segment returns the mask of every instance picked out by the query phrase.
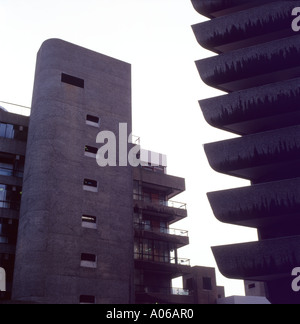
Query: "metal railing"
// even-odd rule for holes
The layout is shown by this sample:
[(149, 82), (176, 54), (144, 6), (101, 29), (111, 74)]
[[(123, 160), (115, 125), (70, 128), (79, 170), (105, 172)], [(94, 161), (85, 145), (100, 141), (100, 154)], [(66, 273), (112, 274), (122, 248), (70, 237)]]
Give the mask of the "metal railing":
[(135, 260), (149, 261), (152, 262), (164, 263), (176, 265), (190, 266), (190, 259), (185, 258), (171, 257), (166, 254), (166, 255), (145, 254), (144, 253), (136, 252), (135, 252), (134, 255)]
[(179, 229), (167, 228), (164, 227), (154, 228), (150, 225), (143, 223), (134, 223), (134, 228), (138, 230), (164, 234), (173, 235), (177, 236), (188, 237), (188, 231)]
[(167, 168), (163, 166), (158, 166), (144, 165), (140, 165), (141, 168), (151, 172), (163, 174), (164, 174), (168, 173), (166, 172)]
[(186, 210), (187, 208), (187, 204), (185, 203), (169, 200), (158, 199), (154, 199), (147, 195), (143, 194), (138, 194), (134, 193), (133, 195), (133, 199), (158, 205), (163, 206), (180, 209), (182, 209)]
[(193, 291), (187, 289), (170, 287), (164, 287), (150, 286), (140, 285), (136, 285), (135, 288), (135, 292), (138, 293), (154, 293), (168, 295), (190, 296), (194, 295), (193, 294)]
[(170, 263), (173, 264), (188, 266), (190, 266), (190, 259), (184, 258), (177, 258), (173, 257), (175, 258), (171, 258)]

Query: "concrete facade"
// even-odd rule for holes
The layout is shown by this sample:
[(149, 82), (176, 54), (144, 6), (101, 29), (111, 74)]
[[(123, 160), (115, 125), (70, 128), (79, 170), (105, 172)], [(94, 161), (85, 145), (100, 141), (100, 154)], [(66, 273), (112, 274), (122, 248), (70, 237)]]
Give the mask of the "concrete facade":
[(300, 112), (298, 103), (300, 98), (299, 85), (299, 53), (300, 35), (294, 32), (291, 25), (293, 20), (292, 10), (300, 5), (300, 1), (282, 1), (266, 0), (262, 1), (240, 0), (192, 0), (195, 9), (201, 14), (207, 16), (210, 20), (193, 26), (197, 41), (204, 47), (219, 55), (197, 61), (196, 66), (203, 81), (208, 85), (229, 93), (224, 95), (199, 101), (205, 120), (213, 126), (242, 136), (235, 139), (206, 144), (205, 150), (209, 163), (215, 171), (251, 181), (251, 186), (209, 193), (208, 197), (216, 218), (225, 223), (246, 226), (258, 229), (259, 242), (255, 242), (212, 247), (220, 271), (229, 278), (263, 283), (266, 290), (266, 296), (273, 303), (300, 303), (300, 295), (292, 290), (292, 270), (299, 265), (299, 205), (299, 138)]
[[(127, 124), (126, 142), (131, 130), (131, 68), (128, 64), (57, 39), (50, 39), (43, 44), (38, 54), (31, 114), (29, 118), (11, 114), (0, 108), (0, 268), (5, 269), (7, 276), (7, 292), (0, 292), (0, 303), (35, 304), (128, 304), (138, 303), (189, 304), (217, 304), (217, 299), (224, 296), (224, 288), (216, 286), (215, 269), (190, 266), (190, 260), (180, 257), (180, 248), (189, 244), (188, 231), (174, 228), (176, 222), (187, 217), (186, 204), (172, 200), (179, 194), (185, 191), (185, 179), (169, 175), (166, 171), (166, 156), (151, 151), (139, 150), (140, 165), (136, 167), (98, 166), (96, 158), (99, 147), (96, 139), (99, 131), (109, 131), (118, 136), (120, 123)], [(171, 279), (183, 277), (183, 288), (173, 288)], [(117, 156), (117, 166), (122, 158)], [(130, 150), (131, 144), (125, 143)]]
[(191, 268), (190, 274), (183, 275), (183, 286), (193, 290), (193, 299), (194, 297), (193, 304), (217, 304), (218, 300), (225, 297), (224, 287), (217, 286), (215, 268), (195, 266)]
[[(23, 184), (23, 192), (13, 290), (13, 299), (17, 301), (28, 301), (40, 303), (79, 303), (81, 296), (90, 296), (97, 303), (133, 303), (134, 293), (132, 289), (133, 278), (132, 179), (132, 167), (118, 167), (100, 168), (94, 159), (85, 156), (85, 145), (95, 146), (96, 135), (103, 129), (118, 134), (119, 123), (127, 123), (129, 134), (131, 130), (131, 68), (128, 64), (60, 40), (53, 39), (45, 42), (38, 53), (27, 149), (27, 160)], [(82, 226), (82, 215), (96, 216), (97, 229), (90, 229)], [(97, 180), (97, 189), (93, 192), (84, 190), (85, 179)], [(99, 128), (87, 123), (87, 115), (99, 117)], [(95, 267), (88, 267), (83, 261), (94, 262)]]

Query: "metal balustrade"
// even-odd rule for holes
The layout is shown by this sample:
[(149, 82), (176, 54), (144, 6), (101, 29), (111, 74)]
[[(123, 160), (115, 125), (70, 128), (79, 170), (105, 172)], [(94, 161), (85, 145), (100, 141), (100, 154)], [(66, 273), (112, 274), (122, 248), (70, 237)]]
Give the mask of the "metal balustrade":
[(134, 193), (133, 195), (133, 199), (158, 205), (174, 208), (182, 209), (186, 210), (187, 208), (187, 204), (185, 203), (169, 200), (159, 199), (154, 199), (147, 195), (143, 194), (138, 194)]
[(138, 230), (147, 231), (157, 233), (172, 235), (186, 237), (188, 237), (188, 231), (179, 229), (169, 228), (161, 227), (157, 228), (153, 228), (151, 225), (143, 223), (134, 223), (134, 228)]

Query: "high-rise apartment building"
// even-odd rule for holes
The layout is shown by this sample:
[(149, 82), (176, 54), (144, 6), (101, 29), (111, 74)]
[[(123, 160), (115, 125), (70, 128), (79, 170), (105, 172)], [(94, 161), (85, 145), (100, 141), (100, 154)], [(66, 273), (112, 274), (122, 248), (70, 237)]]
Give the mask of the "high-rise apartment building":
[[(195, 10), (211, 19), (193, 27), (198, 42), (204, 47), (219, 54), (196, 62), (201, 77), (206, 84), (229, 93), (200, 102), (205, 119), (214, 127), (240, 135), (238, 138), (205, 145), (206, 154), (213, 169), (219, 172), (251, 181), (251, 186), (235, 189), (209, 193), (208, 197), (217, 220), (227, 223), (250, 227), (258, 229), (259, 241), (248, 243), (214, 247), (213, 251), (220, 270), (227, 278), (264, 282), (268, 299), (273, 303), (300, 303), (300, 294), (292, 290), (292, 270), (300, 264), (300, 242), (299, 219), (300, 197), (299, 193), (300, 123), (299, 105), (300, 93), (300, 72), (299, 68), (300, 34), (293, 31), (292, 22), (295, 18), (292, 14), (294, 7), (300, 7), (300, 1), (248, 0), (192, 0)], [(249, 284), (252, 289), (256, 284)]]
[[(140, 157), (141, 164), (137, 167), (124, 166), (124, 156), (116, 155), (116, 166), (100, 167), (96, 162), (96, 155), (100, 145), (96, 140), (98, 134), (103, 131), (115, 134), (118, 139), (116, 147), (118, 153), (125, 138), (121, 139), (120, 124), (127, 125), (126, 143), (128, 152), (131, 148), (127, 140), (132, 128), (131, 117), (131, 66), (126, 63), (60, 40), (52, 39), (43, 44), (38, 54), (31, 113), (30, 118), (0, 110), (0, 267), (5, 269), (7, 276), (7, 293), (1, 292), (1, 298), (15, 302), (85, 304), (176, 303), (216, 303), (218, 297), (224, 297), (224, 290), (216, 285), (215, 270), (211, 268), (191, 267), (189, 260), (179, 257), (178, 249), (189, 244), (188, 231), (173, 229), (173, 224), (187, 216), (186, 204), (171, 201), (185, 189), (185, 179), (167, 175), (165, 156), (141, 150)], [(183, 288), (173, 288), (172, 279), (183, 276)]]

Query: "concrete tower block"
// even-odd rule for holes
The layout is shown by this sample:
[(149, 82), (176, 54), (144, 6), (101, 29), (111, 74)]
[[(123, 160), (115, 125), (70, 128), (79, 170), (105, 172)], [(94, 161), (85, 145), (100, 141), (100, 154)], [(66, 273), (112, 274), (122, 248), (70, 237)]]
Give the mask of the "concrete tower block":
[[(99, 148), (101, 144), (96, 144), (96, 135), (103, 130), (110, 131), (118, 136), (119, 123), (127, 123), (129, 134), (131, 130), (131, 65), (120, 61), (57, 39), (50, 39), (43, 44), (38, 54), (27, 148), (22, 201), (14, 278), (13, 299), (43, 303), (80, 303), (80, 296), (88, 296), (87, 300), (93, 300), (97, 303), (133, 303), (133, 268), (132, 171), (131, 167), (99, 167), (95, 159), (85, 155), (85, 145)], [(96, 227), (88, 228), (81, 225), (83, 215), (93, 216), (96, 223)], [(97, 191), (84, 191), (85, 179), (96, 181)], [(93, 267), (83, 267), (88, 262), (93, 263)]]

